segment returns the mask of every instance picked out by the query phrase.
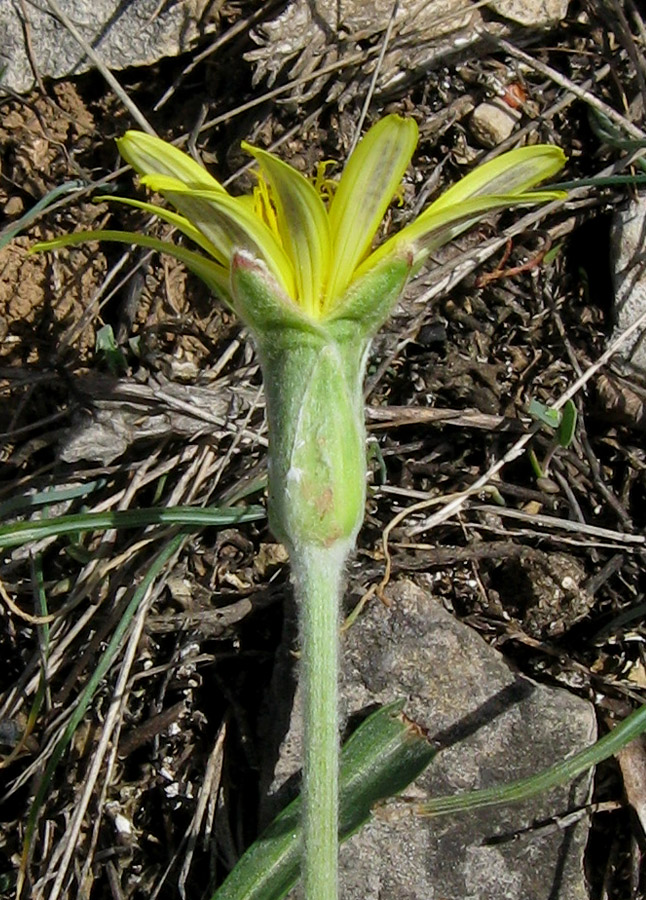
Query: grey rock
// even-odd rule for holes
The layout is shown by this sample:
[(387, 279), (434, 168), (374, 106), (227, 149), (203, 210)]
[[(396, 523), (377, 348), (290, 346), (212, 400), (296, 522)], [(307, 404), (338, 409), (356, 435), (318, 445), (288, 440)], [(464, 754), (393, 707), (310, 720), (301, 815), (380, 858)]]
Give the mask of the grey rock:
[[(217, 29), (217, 20), (212, 17), (212, 0), (178, 0), (172, 3), (164, 3), (159, 0), (131, 0), (127, 3), (115, 0), (59, 0), (61, 8), (109, 69), (120, 70), (127, 67), (149, 65), (164, 57), (174, 56), (190, 49), (201, 36)], [(61, 78), (80, 73), (94, 67), (79, 44), (48, 7), (47, 0), (38, 3), (27, 0), (22, 4), (15, 0), (0, 0), (0, 68), (6, 67), (0, 84), (18, 92), (27, 92), (37, 83), (26, 46), (26, 31), (30, 36), (34, 64), (42, 78)]]
[[(646, 195), (641, 195), (615, 213), (611, 234), (611, 248), (614, 291), (614, 313), (615, 327), (610, 339), (612, 343), (646, 311)], [(615, 358), (629, 370), (641, 376), (646, 376), (646, 325), (625, 342)]]
[[(388, 607), (375, 600), (344, 638), (343, 704), (347, 713), (406, 697), (405, 711), (445, 748), (409, 792), (416, 799), (445, 795), (508, 782), (538, 772), (595, 741), (596, 723), (593, 706), (564, 691), (540, 686), (512, 672), (500, 654), (485, 643), (473, 630), (453, 619), (428, 591), (407, 580), (391, 586)], [(584, 820), (559, 828), (558, 818), (585, 801), (591, 779), (587, 777), (522, 803), (431, 820), (382, 814), (344, 845), (341, 852), (342, 897), (351, 900), (588, 900), (582, 864), (588, 826)], [(297, 768), (301, 744), (298, 692), (289, 729), (276, 770), (279, 784), (286, 780)]]
[(513, 109), (500, 98), (480, 103), (474, 110), (470, 119), (470, 128), (473, 135), (482, 146), (488, 148), (495, 148), (510, 136), (514, 128), (522, 116), (518, 111)]
[(565, 17), (567, 13), (569, 0), (492, 0), (487, 5), (503, 17), (526, 26), (545, 26), (556, 23)]

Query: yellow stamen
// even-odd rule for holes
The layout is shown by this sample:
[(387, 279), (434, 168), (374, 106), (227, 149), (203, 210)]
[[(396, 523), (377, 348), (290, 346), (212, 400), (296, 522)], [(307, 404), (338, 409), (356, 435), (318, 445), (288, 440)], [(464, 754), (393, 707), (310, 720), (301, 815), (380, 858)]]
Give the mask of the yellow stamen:
[(324, 201), (329, 204), (333, 198), (338, 183), (337, 180), (327, 177), (326, 173), (328, 169), (337, 165), (336, 161), (332, 160), (325, 160), (317, 163), (315, 175), (311, 180), (314, 188)]
[(276, 213), (271, 197), (269, 185), (261, 172), (255, 172), (258, 182), (253, 192), (254, 202), (254, 211), (265, 223), (280, 242), (280, 237)]
[(405, 196), (404, 185), (402, 182), (395, 191), (393, 195), (393, 200), (396, 201), (398, 207), (403, 207), (405, 200)]

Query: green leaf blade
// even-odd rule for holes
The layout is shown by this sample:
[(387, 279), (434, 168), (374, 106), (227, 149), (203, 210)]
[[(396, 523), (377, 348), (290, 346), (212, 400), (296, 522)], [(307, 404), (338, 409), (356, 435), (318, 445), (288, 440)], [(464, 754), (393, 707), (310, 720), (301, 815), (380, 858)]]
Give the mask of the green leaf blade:
[[(398, 793), (414, 780), (430, 763), (436, 752), (420, 729), (403, 715), (401, 701), (378, 710), (366, 719), (345, 744), (341, 754), (339, 840), (345, 841), (370, 819), (372, 809), (376, 804)], [(259, 838), (245, 853), (222, 885), (213, 896), (211, 900), (282, 900), (298, 880), (302, 853), (301, 832), (301, 801), (300, 796), (282, 811)]]
[(158, 524), (181, 526), (186, 530), (199, 530), (206, 527), (220, 527), (263, 519), (266, 514), (264, 508), (259, 506), (249, 506), (241, 508), (204, 508), (179, 507), (141, 509), (75, 514), (40, 520), (14, 523), (0, 527), (0, 549), (15, 547), (31, 541), (89, 530), (105, 530), (113, 528), (135, 528)]

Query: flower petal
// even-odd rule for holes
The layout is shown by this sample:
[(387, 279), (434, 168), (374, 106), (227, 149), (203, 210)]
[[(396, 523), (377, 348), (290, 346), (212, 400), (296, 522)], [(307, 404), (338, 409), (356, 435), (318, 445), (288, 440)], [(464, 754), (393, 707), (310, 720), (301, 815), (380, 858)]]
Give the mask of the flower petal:
[(418, 130), (415, 121), (390, 114), (379, 121), (369, 130), (347, 162), (329, 211), (333, 248), (333, 266), (332, 277), (327, 287), (327, 296), (330, 301), (343, 294), (352, 277), (356, 267), (364, 257), (409, 164), (417, 142)]
[(51, 240), (36, 243), (29, 252), (47, 251), (88, 242), (105, 240), (145, 247), (171, 255), (186, 265), (186, 267), (202, 280), (210, 289), (230, 306), (232, 306), (229, 278), (229, 270), (195, 252), (149, 236), (133, 232), (104, 230), (71, 233)]
[[(227, 192), (216, 179), (211, 176), (205, 168), (196, 162), (187, 154), (163, 140), (140, 131), (130, 130), (116, 142), (121, 155), (132, 166), (145, 182), (147, 177), (165, 177), (174, 179), (176, 187), (206, 190), (229, 197)], [(199, 217), (203, 219), (208, 217), (211, 207), (202, 200), (192, 199), (186, 196), (181, 197), (162, 191), (167, 198), (189, 222)], [(205, 235), (212, 247), (203, 247), (220, 262), (227, 265), (229, 257), (228, 246), (224, 247), (210, 235)]]
[(211, 176), (205, 168), (196, 162), (187, 154), (160, 138), (135, 130), (128, 130), (124, 136), (116, 141), (120, 154), (140, 175), (153, 174), (169, 175), (183, 182), (186, 186), (226, 192), (216, 179)]
[(217, 248), (196, 228), (184, 217), (164, 207), (130, 198), (121, 197), (110, 195), (104, 195), (93, 198), (97, 202), (116, 202), (139, 209), (152, 214), (164, 221), (174, 226), (186, 236), (213, 257), (222, 265), (227, 265), (227, 260), (221, 257)]
[(415, 267), (419, 267), (429, 254), (477, 222), (489, 211), (562, 199), (567, 195), (559, 190), (531, 192), (527, 190), (560, 170), (567, 159), (561, 149), (552, 145), (536, 145), (516, 149), (478, 167), (449, 189), (413, 222), (387, 241), (372, 254), (358, 270), (357, 276), (363, 274), (388, 255), (399, 252), (404, 245), (413, 246), (415, 251)]
[(566, 194), (560, 191), (546, 191), (494, 196), (476, 196), (451, 206), (436, 208), (434, 204), (412, 223), (381, 246), (367, 259), (357, 271), (356, 278), (360, 277), (386, 257), (400, 253), (407, 246), (413, 248), (414, 256), (413, 270), (417, 270), (429, 254), (479, 221), (490, 211), (521, 206), (527, 206), (564, 198)]
[(284, 246), (291, 258), (295, 275), (298, 302), (309, 315), (317, 318), (321, 313), (321, 305), (324, 284), (329, 272), (331, 253), (330, 230), (326, 208), (316, 190), (304, 176), (292, 167), (268, 152), (243, 142), (242, 147), (256, 159), (271, 189), (271, 197), (276, 209), (278, 229)]
[(536, 145), (518, 148), (502, 154), (497, 158), (477, 167), (449, 189), (421, 215), (424, 216), (442, 208), (459, 203), (472, 197), (487, 195), (506, 195), (525, 192), (547, 178), (555, 174), (562, 168), (566, 161), (565, 155), (561, 149), (553, 145)]
[(294, 272), (291, 262), (275, 236), (263, 221), (254, 213), (249, 204), (224, 192), (188, 188), (176, 179), (168, 176), (148, 175), (141, 178), (143, 184), (160, 193), (184, 213), (189, 220), (215, 247), (220, 257), (229, 263), (235, 250), (246, 250), (263, 260), (267, 265), (283, 290), (292, 298), (296, 297)]

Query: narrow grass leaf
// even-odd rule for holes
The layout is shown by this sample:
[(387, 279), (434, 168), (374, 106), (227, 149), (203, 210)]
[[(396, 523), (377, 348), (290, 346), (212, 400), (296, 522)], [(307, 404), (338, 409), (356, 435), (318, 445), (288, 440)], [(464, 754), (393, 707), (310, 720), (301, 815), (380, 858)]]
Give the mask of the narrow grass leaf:
[(21, 217), (16, 221), (0, 230), (0, 251), (9, 244), (11, 240), (27, 228), (37, 217), (41, 212), (65, 194), (80, 190), (88, 186), (88, 182), (81, 180), (74, 180), (55, 187), (43, 197)]
[(593, 766), (612, 756), (634, 739), (646, 731), (646, 704), (634, 712), (608, 734), (589, 747), (573, 756), (535, 775), (515, 781), (505, 785), (455, 795), (436, 798), (414, 808), (417, 813), (424, 816), (436, 816), (525, 800), (559, 785), (570, 781)]
[[(38, 631), (39, 649), (41, 663), (37, 690), (30, 708), (24, 730), (12, 751), (0, 760), (0, 769), (7, 768), (22, 752), (29, 737), (34, 730), (43, 701), (48, 694), (47, 665), (50, 649), (49, 639), (50, 633), (49, 624), (45, 623), (37, 626)], [(31, 559), (32, 579), (34, 583), (34, 591), (38, 614), (44, 618), (48, 615), (47, 600), (44, 585), (44, 577), (41, 558), (39, 555)]]
[(45, 538), (89, 530), (105, 530), (115, 528), (135, 528), (158, 524), (183, 526), (186, 530), (199, 530), (206, 527), (219, 527), (261, 520), (267, 515), (262, 506), (249, 506), (242, 508), (204, 508), (179, 506), (166, 508), (151, 508), (66, 515), (35, 521), (20, 522), (0, 527), (0, 548), (9, 548)]
[(14, 496), (0, 503), (0, 518), (4, 518), (27, 510), (43, 506), (61, 503), (70, 500), (84, 497), (106, 485), (108, 479), (100, 478), (95, 480), (70, 486), (48, 488), (38, 492)]

